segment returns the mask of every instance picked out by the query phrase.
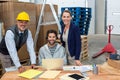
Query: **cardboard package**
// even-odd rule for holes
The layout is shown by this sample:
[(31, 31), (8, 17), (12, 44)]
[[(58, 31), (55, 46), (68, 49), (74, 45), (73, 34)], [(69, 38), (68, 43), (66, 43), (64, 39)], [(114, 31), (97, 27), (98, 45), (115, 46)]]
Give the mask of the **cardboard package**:
[(46, 36), (47, 31), (51, 29), (58, 31), (58, 29), (57, 24), (53, 24), (51, 25), (47, 25), (41, 26), (41, 28), (38, 36), (37, 45), (37, 51), (39, 51), (40, 47), (47, 43)]
[(108, 65), (116, 69), (120, 70), (120, 60), (116, 60), (108, 59), (107, 61)]

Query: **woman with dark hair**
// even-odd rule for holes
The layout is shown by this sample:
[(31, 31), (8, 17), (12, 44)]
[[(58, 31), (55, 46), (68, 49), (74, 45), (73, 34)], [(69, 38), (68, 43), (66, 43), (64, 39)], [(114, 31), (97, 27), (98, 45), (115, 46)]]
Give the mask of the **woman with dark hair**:
[(68, 10), (64, 10), (62, 14), (61, 15), (61, 20), (62, 18), (61, 25), (61, 31), (62, 29), (61, 36), (61, 40), (62, 44), (65, 48), (66, 49), (68, 65), (75, 65), (79, 66), (82, 65), (80, 61), (80, 57), (81, 47), (81, 40), (79, 27), (78, 27), (73, 23), (72, 18), (71, 12)]

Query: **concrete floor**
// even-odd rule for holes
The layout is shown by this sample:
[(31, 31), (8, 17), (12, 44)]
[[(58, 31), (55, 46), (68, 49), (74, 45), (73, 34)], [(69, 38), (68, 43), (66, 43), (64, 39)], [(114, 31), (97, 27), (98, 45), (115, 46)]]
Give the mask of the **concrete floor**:
[[(82, 64), (94, 64), (92, 63), (100, 64), (104, 63), (106, 60), (106, 56), (110, 53), (105, 53), (101, 55), (94, 59), (92, 58), (93, 54), (97, 53), (97, 52), (101, 51), (108, 42), (108, 35), (106, 34), (96, 34), (94, 35), (88, 35), (88, 50), (89, 58), (83, 61), (82, 60)], [(111, 35), (111, 40), (110, 38), (112, 45), (116, 48), (114, 49), (119, 50), (120, 48), (120, 35)]]

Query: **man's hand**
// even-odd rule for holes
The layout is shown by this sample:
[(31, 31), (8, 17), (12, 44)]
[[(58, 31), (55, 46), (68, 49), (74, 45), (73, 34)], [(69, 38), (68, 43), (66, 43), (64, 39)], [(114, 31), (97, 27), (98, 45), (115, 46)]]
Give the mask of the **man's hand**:
[(20, 72), (21, 73), (25, 71), (26, 70), (25, 67), (21, 66), (18, 68), (19, 73)]
[(80, 61), (81, 60), (75, 60), (76, 67), (77, 66), (81, 66), (82, 65)]

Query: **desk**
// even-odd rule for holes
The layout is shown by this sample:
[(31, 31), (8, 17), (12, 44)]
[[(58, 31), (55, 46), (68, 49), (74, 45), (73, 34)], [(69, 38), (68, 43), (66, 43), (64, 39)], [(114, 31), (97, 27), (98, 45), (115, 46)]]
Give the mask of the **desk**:
[(89, 75), (90, 80), (120, 80), (120, 70), (114, 68), (110, 66), (105, 62), (104, 64), (100, 65), (99, 66), (99, 71), (98, 75), (94, 75), (90, 72), (88, 72), (88, 77)]
[[(18, 76), (19, 72), (17, 71), (13, 71), (11, 72), (7, 72), (2, 76), (1, 80), (29, 80)], [(80, 74), (80, 72), (78, 71), (64, 71), (60, 70), (61, 72), (54, 80), (60, 80), (59, 77), (65, 74), (70, 73), (75, 73)], [(41, 67), (38, 67), (40, 68), (36, 70), (40, 70), (47, 71)], [(52, 80), (54, 79), (37, 79), (38, 80)], [(28, 66), (26, 66), (26, 69), (30, 69), (30, 67)], [(36, 80), (36, 79), (32, 79), (32, 80)]]
[[(89, 73), (88, 71), (88, 75), (90, 79), (91, 80), (120, 80), (120, 70), (115, 69), (107, 65), (109, 64), (105, 63), (101, 65), (99, 65), (99, 74), (97, 75), (92, 74), (91, 70)], [(18, 71), (15, 71), (11, 72), (7, 72), (2, 76), (1, 80), (29, 80), (18, 76), (19, 72)], [(67, 73), (76, 73), (80, 74), (80, 72), (78, 71), (61, 71), (61, 73), (56, 77), (57, 78), (53, 80), (60, 80), (59, 77)], [(42, 69), (40, 66), (38, 70), (43, 70), (45, 69)], [(37, 79), (40, 80), (49, 80), (47, 79)], [(30, 67), (27, 67), (28, 70)], [(35, 80), (34, 78), (33, 80)]]

